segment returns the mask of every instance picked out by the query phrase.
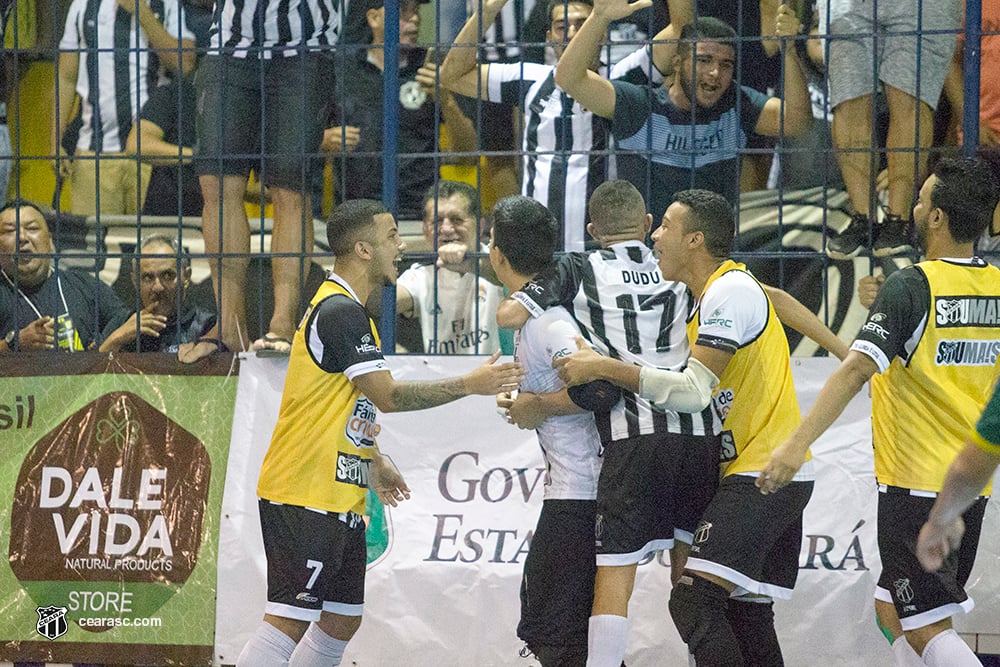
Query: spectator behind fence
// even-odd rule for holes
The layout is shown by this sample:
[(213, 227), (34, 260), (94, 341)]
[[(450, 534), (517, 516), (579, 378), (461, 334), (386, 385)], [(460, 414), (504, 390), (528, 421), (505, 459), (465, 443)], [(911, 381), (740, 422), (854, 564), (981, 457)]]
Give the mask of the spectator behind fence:
[[(487, 264), (467, 255), (471, 253), (489, 251), (479, 241), (480, 201), (475, 188), (465, 183), (445, 180), (431, 186), (424, 195), (423, 218), (423, 234), (438, 254), (436, 263), (427, 265), (416, 264), (404, 272), (397, 281), (396, 300), (397, 313), (403, 318), (419, 318), (424, 350), (428, 354), (491, 354), (500, 349), (496, 319), (496, 309), (503, 296), (503, 288), (480, 275), (479, 268)], [(494, 280), (493, 270), (485, 272)]]
[[(442, 66), (442, 82), (460, 94), (519, 108), (524, 116), (521, 194), (535, 199), (548, 207), (561, 225), (560, 248), (569, 251), (583, 251), (587, 224), (586, 203), (596, 187), (607, 178), (608, 123), (574, 100), (554, 82), (555, 66), (529, 63), (499, 63), (477, 64), (475, 48), (459, 46), (450, 50)], [(675, 48), (673, 44), (658, 44), (651, 49), (641, 47), (608, 71), (595, 56), (588, 66), (598, 75), (644, 83), (652, 76), (659, 77), (653, 62), (662, 70), (668, 67)], [(558, 58), (593, 10), (592, 0), (547, 0), (546, 38)], [(508, 0), (487, 0), (482, 3), (482, 15), (474, 12), (456, 39), (457, 44), (474, 44), (481, 30), (491, 26)], [(677, 22), (674, 27), (657, 35), (656, 41), (676, 37), (677, 26), (691, 19), (691, 0), (672, 0), (671, 14)]]
[[(769, 38), (774, 36), (775, 17), (782, 0), (747, 0), (735, 2), (731, 0), (697, 0), (697, 13), (699, 17), (714, 17), (733, 27), (740, 39), (736, 45), (736, 62), (735, 79), (738, 85), (747, 87), (771, 96), (779, 90), (781, 79), (781, 58), (777, 57), (779, 49), (777, 40)], [(774, 156), (775, 138), (752, 134), (747, 139), (747, 151), (740, 156), (740, 192), (746, 192), (761, 190), (766, 188)]]
[[(671, 84), (657, 89), (621, 81), (610, 82), (588, 70), (610, 21), (648, 5), (650, 0), (595, 0), (594, 10), (574, 40), (568, 45), (556, 70), (556, 83), (593, 113), (612, 120), (612, 132), (618, 144), (618, 173), (648, 195), (654, 223), (658, 225), (675, 192), (694, 186), (721, 193), (734, 206), (738, 195), (739, 150), (745, 147), (747, 137), (754, 133), (767, 136), (796, 135), (806, 130), (811, 122), (810, 103), (805, 77), (795, 48), (785, 49), (783, 98), (771, 97), (745, 87), (737, 87), (733, 80), (736, 35), (730, 26), (714, 18), (700, 18), (680, 30), (681, 45), (672, 59), (673, 75)], [(794, 37), (800, 33), (800, 23), (789, 5), (781, 5), (777, 13), (775, 33), (778, 37)]]
[(215, 0), (183, 0), (184, 16), (185, 24), (194, 36), (197, 49), (198, 59), (206, 52), (210, 44), (210, 37)]
[(173, 238), (161, 235), (152, 235), (144, 240), (136, 257), (132, 279), (141, 301), (141, 310), (112, 321), (105, 329), (104, 341), (98, 349), (102, 352), (151, 352), (176, 352), (180, 343), (196, 341), (215, 324), (215, 314), (189, 302), (185, 298), (191, 279), (190, 257)]
[(143, 215), (176, 216), (201, 216), (204, 204), (199, 183), (191, 163), (195, 141), (195, 101), (193, 84), (189, 77), (175, 77), (169, 83), (156, 89), (143, 107), (138, 120), (128, 134), (126, 152), (131, 155), (138, 155), (142, 161), (153, 165), (142, 211)]
[(202, 229), (210, 264), (218, 309), (218, 324), (199, 341), (181, 345), (177, 357), (188, 364), (221, 349), (242, 350), (249, 334), (246, 330), (244, 290), (250, 247), (250, 231), (243, 199), (251, 169), (260, 174), (273, 202), (273, 227), (271, 242), (274, 307), (267, 333), (252, 343), (251, 350), (270, 349), (287, 354), (299, 315), (299, 306), (304, 270), (308, 266), (314, 238), (309, 194), (312, 160), (320, 145), (329, 97), (322, 88), (324, 53), (338, 42), (340, 0), (304, 0), (294, 6), (280, 0), (219, 0), (212, 29), (210, 50), (200, 63), (195, 81), (198, 112), (196, 166), (204, 199)]
[(55, 349), (71, 352), (90, 349), (98, 344), (100, 335), (109, 322), (128, 313), (112, 289), (90, 274), (77, 270), (61, 270), (53, 256), (55, 249), (46, 219), (38, 205), (25, 200), (16, 199), (6, 203), (0, 211), (0, 288), (0, 333), (3, 337), (1, 352)]
[[(432, 155), (438, 148), (438, 119), (445, 123), (454, 152), (475, 151), (476, 141), (473, 124), (459, 109), (452, 93), (436, 85), (436, 64), (424, 62), (428, 52), (415, 46), (420, 23), (419, 0), (404, 0), (400, 3), (399, 36), (400, 46), (399, 89), (397, 110), (399, 163), (397, 173), (397, 214), (402, 219), (420, 219), (422, 212), (422, 196), (436, 179), (438, 163)], [(383, 91), (385, 16), (383, 0), (351, 0), (367, 7), (366, 16), (373, 38), (368, 48), (347, 49), (342, 69), (338, 72), (335, 117), (339, 124), (359, 128), (360, 136), (351, 156), (342, 154), (334, 159), (334, 189), (337, 201), (359, 198), (383, 199), (382, 166), (382, 134), (385, 121)]]
[[(827, 241), (827, 255), (839, 260), (857, 256), (869, 243), (874, 256), (888, 256), (912, 251), (911, 209), (915, 186), (927, 169), (928, 152), (933, 140), (933, 117), (952, 58), (960, 14), (957, 0), (902, 0), (872, 3), (867, 0), (831, 0), (829, 7), (829, 80), (830, 102), (833, 109), (833, 138), (853, 213), (848, 228)], [(879, 87), (884, 89), (889, 112), (889, 126), (886, 141), (886, 159), (888, 171), (888, 207), (883, 221), (878, 221), (873, 193), (879, 164), (872, 156), (873, 98)]]
[[(147, 100), (150, 91), (157, 83), (161, 65), (178, 74), (191, 72), (195, 62), (193, 35), (183, 25), (180, 0), (165, 0), (156, 3), (156, 10), (145, 0), (72, 0), (59, 49), (54, 131), (51, 144), (54, 168), (59, 176), (70, 179), (72, 212), (79, 214), (132, 214), (140, 211), (151, 167), (126, 159), (126, 140), (134, 119)], [(80, 104), (82, 122), (73, 157), (67, 156), (61, 147), (61, 138), (70, 123), (77, 99)]]

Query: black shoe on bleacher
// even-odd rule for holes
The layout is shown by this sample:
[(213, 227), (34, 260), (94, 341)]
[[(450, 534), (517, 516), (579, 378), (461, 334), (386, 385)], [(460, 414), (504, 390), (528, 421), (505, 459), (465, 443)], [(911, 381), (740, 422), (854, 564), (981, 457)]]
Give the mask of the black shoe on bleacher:
[(878, 257), (893, 256), (907, 254), (912, 251), (912, 224), (910, 220), (903, 220), (899, 215), (889, 214), (878, 227), (876, 237), (873, 243), (873, 254)]
[(868, 246), (870, 224), (867, 216), (859, 213), (853, 213), (849, 224), (845, 230), (835, 236), (828, 237), (826, 245), (826, 254), (833, 259), (842, 260), (851, 259), (859, 254), (862, 248)]

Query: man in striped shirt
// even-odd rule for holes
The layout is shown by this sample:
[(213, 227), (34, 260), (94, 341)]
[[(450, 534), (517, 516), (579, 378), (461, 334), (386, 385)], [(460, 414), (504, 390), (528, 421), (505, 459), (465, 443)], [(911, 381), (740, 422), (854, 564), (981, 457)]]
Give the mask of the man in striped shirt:
[[(589, 636), (590, 658), (597, 665), (619, 665), (625, 655), (628, 630), (628, 606), (638, 562), (655, 550), (669, 549), (675, 582), (683, 570), (696, 527), (717, 486), (719, 462), (725, 439), (720, 439), (721, 423), (710, 405), (692, 413), (657, 407), (636, 391), (623, 390), (623, 400), (608, 413), (594, 415), (605, 453), (598, 493), (598, 570)], [(605, 249), (589, 253), (569, 253), (556, 264), (556, 270), (543, 274), (504, 301), (498, 310), (498, 324), (508, 328), (518, 328), (529, 314), (537, 318), (548, 306), (566, 305), (593, 348), (630, 366), (680, 370), (686, 366), (690, 350), (685, 328), (695, 306), (689, 288), (679, 281), (665, 279), (653, 252), (643, 243), (652, 223), (640, 192), (625, 180), (615, 180), (599, 185), (590, 201), (590, 230)], [(784, 322), (842, 357), (847, 349), (808, 309), (781, 290), (764, 287)], [(522, 428), (533, 428), (544, 414), (544, 399), (522, 390), (512, 411)]]
[(254, 169), (271, 194), (274, 210), (271, 242), (274, 309), (267, 332), (250, 347), (288, 353), (299, 314), (302, 264), (307, 265), (314, 238), (309, 197), (312, 157), (319, 151), (329, 95), (323, 89), (325, 59), (321, 53), (334, 47), (339, 32), (342, 0), (303, 0), (297, 4), (278, 0), (221, 0), (217, 4), (208, 52), (197, 73), (198, 145), (196, 164), (204, 199), (203, 230), (206, 252), (225, 257), (210, 263), (219, 309), (219, 324), (200, 341), (180, 347), (179, 360), (190, 363), (222, 347), (236, 350), (244, 348), (245, 323), (244, 284), (250, 248), (250, 232), (243, 201), (250, 171)]
[[(544, 203), (562, 224), (562, 249), (576, 251), (584, 249), (586, 221), (586, 204), (595, 187), (606, 178), (606, 150), (608, 146), (608, 124), (572, 98), (555, 83), (553, 66), (530, 63), (499, 63), (477, 64), (475, 47), (481, 29), (491, 27), (508, 0), (483, 0), (482, 14), (474, 13), (456, 38), (456, 47), (451, 49), (440, 70), (441, 84), (463, 95), (519, 107), (524, 115), (521, 193)], [(592, 11), (593, 0), (548, 0), (548, 29), (546, 36), (558, 57)], [(610, 69), (610, 76), (644, 84), (649, 80), (659, 81), (659, 69), (669, 66), (674, 46), (661, 43), (649, 49), (639, 49)], [(690, 0), (674, 0), (671, 14), (679, 25), (691, 15)], [(667, 39), (675, 28), (671, 26), (656, 36), (657, 40)], [(600, 64), (595, 57), (589, 65), (597, 70)], [(609, 73), (601, 69), (601, 76)]]
[[(59, 47), (55, 116), (57, 120), (51, 143), (54, 165), (61, 175), (69, 178), (73, 212), (80, 214), (132, 214), (141, 209), (151, 167), (125, 158), (126, 140), (134, 120), (159, 81), (162, 67), (179, 75), (190, 72), (195, 66), (194, 37), (183, 24), (181, 0), (72, 0)], [(72, 162), (65, 156), (60, 144), (62, 136), (71, 121), (77, 98), (80, 102), (82, 125)]]
[[(780, 498), (761, 496), (755, 484), (772, 451), (794, 428), (800, 418), (785, 332), (765, 289), (743, 266), (729, 259), (736, 229), (733, 209), (721, 195), (704, 190), (680, 191), (653, 236), (662, 278), (685, 283), (695, 297), (687, 329), (691, 355), (683, 370), (633, 365), (611, 357), (602, 357), (586, 347), (553, 363), (568, 386), (603, 378), (649, 401), (657, 409), (699, 414), (714, 407), (716, 420), (723, 421), (721, 469), (723, 477), (696, 530), (683, 574), (675, 572), (669, 607), (675, 625), (699, 666), (783, 665), (773, 619), (772, 598), (789, 599), (796, 580), (803, 511), (813, 489), (813, 467), (808, 461)], [(591, 640), (590, 667), (618, 667), (621, 658)], [(616, 618), (592, 617), (592, 629)]]
[[(638, 562), (651, 553), (669, 548), (674, 572), (681, 572), (693, 531), (716, 486), (720, 447), (717, 426), (710, 408), (697, 415), (659, 410), (636, 392), (623, 392), (623, 398), (611, 411), (595, 415), (604, 458), (597, 494), (597, 574), (589, 634), (590, 658), (618, 666), (625, 654), (628, 628), (627, 609)], [(590, 201), (591, 232), (606, 248), (589, 254), (571, 253), (555, 265), (555, 272), (543, 273), (511, 297), (536, 318), (550, 305), (565, 305), (591, 344), (600, 352), (633, 364), (681, 370), (689, 356), (685, 325), (693, 304), (684, 283), (664, 280), (652, 251), (643, 243), (652, 222), (640, 192), (627, 181), (617, 180), (599, 185)], [(522, 391), (511, 414), (543, 416), (544, 398)], [(521, 419), (517, 424), (523, 428), (535, 426)], [(502, 326), (511, 324), (497, 315)]]

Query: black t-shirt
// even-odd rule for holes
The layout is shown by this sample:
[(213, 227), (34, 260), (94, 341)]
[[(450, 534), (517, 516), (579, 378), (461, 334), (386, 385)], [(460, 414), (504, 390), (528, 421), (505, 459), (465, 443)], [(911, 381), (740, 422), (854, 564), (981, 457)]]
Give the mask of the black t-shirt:
[[(163, 140), (172, 144), (193, 148), (196, 142), (195, 119), (196, 112), (194, 87), (189, 78), (181, 78), (154, 89), (140, 113), (140, 120), (146, 120), (160, 127), (164, 133)], [(153, 168), (143, 209), (144, 215), (173, 215), (198, 216), (202, 215), (203, 201), (198, 179), (192, 164), (188, 163), (180, 167), (160, 165)], [(183, 200), (178, 203), (178, 190)]]
[(101, 342), (101, 333), (109, 322), (129, 314), (127, 310), (110, 287), (87, 273), (75, 270), (54, 272), (40, 287), (30, 289), (18, 284), (19, 291), (14, 289), (7, 279), (0, 277), (0, 337), (15, 329), (19, 331), (32, 322), (46, 316), (57, 319), (68, 312), (84, 350)]
[[(359, 198), (382, 200), (383, 73), (367, 59), (367, 51), (361, 50), (345, 57), (343, 75), (337, 78), (337, 102), (332, 125), (339, 126), (341, 122), (360, 128), (360, 140), (354, 151), (344, 158), (334, 158), (335, 190), (337, 201)], [(398, 142), (399, 158), (397, 180), (398, 215), (402, 218), (419, 219), (422, 215), (423, 196), (437, 173), (434, 156), (438, 113), (434, 99), (421, 90), (415, 79), (417, 71), (424, 61), (424, 50), (417, 49), (410, 52), (406, 65), (399, 68)]]
[[(171, 319), (157, 337), (145, 334), (139, 334), (138, 343), (134, 340), (122, 345), (121, 352), (176, 352), (180, 344), (197, 341), (214, 325), (216, 318), (215, 313), (197, 306), (185, 305), (180, 318)], [(125, 323), (131, 316), (131, 312), (117, 318), (108, 324), (104, 329), (103, 335), (105, 339), (113, 332)]]

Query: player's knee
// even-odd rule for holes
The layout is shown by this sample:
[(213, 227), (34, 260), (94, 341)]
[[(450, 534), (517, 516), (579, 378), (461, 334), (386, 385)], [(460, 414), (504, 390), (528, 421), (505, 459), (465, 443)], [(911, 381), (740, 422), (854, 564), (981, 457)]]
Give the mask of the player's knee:
[(729, 593), (723, 587), (699, 577), (685, 574), (673, 588), (669, 602), (669, 612), (681, 637), (696, 656), (701, 646), (714, 643), (720, 634), (725, 634), (724, 629), (728, 624), (725, 613)]
[(360, 627), (362, 620), (362, 615), (346, 615), (324, 612), (321, 617), (320, 621), (316, 623), (320, 629), (328, 635), (336, 639), (343, 640), (350, 640)]

